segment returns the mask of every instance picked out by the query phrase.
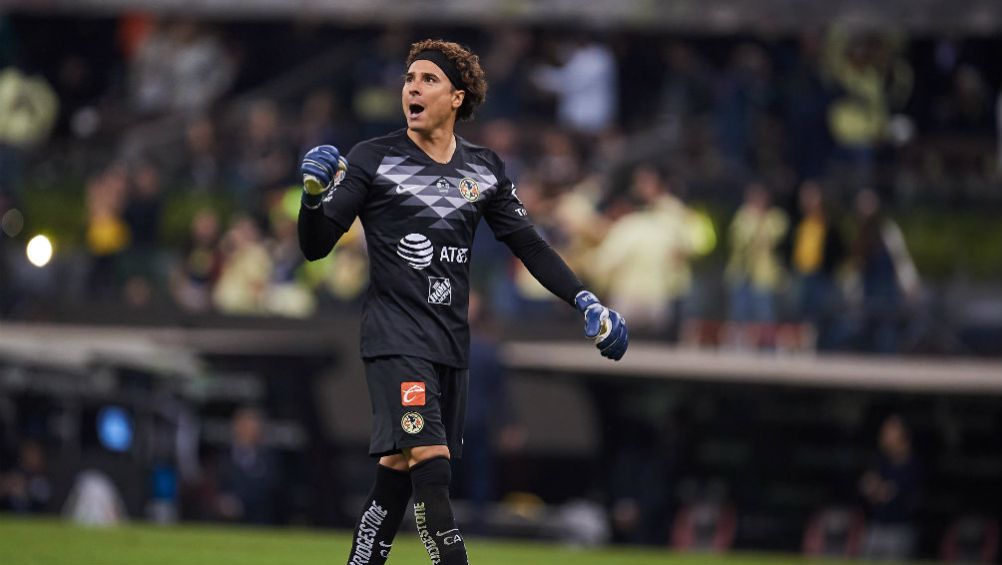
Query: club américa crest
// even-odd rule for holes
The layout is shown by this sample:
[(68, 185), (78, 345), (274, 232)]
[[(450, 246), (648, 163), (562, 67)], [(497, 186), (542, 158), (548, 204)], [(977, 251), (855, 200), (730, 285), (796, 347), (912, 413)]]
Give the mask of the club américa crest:
[(402, 416), (401, 423), (402, 429), (407, 433), (412, 435), (420, 433), (423, 429), (426, 422), (421, 414), (417, 412), (407, 412)]
[(480, 193), (479, 187), (476, 181), (469, 177), (463, 177), (459, 183), (459, 189), (463, 197), (470, 202), (475, 202), (479, 199)]

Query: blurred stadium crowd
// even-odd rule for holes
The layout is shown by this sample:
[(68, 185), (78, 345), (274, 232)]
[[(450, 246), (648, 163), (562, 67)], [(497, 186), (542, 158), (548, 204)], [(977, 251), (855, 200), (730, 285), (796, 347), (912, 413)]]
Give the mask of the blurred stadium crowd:
[[(296, 244), (297, 158), (312, 145), (329, 142), (346, 149), (358, 141), (401, 126), (399, 95), (402, 55), (414, 37), (442, 34), (469, 43), (481, 53), (490, 81), (489, 99), (477, 119), (460, 133), (501, 153), (537, 224), (587, 283), (615, 303), (642, 335), (703, 345), (756, 348), (947, 352), (979, 350), (977, 344), (932, 334), (969, 323), (945, 305), (962, 285), (998, 284), (1002, 236), (991, 212), (1002, 204), (998, 143), (999, 68), (991, 64), (1000, 42), (991, 39), (923, 38), (834, 27), (789, 38), (694, 38), (554, 29), (350, 29), (287, 23), (207, 23), (132, 14), (113, 19), (6, 17), (0, 30), (4, 119), (0, 125), (0, 215), (4, 216), (2, 306), (5, 317), (45, 318), (57, 303), (174, 304), (190, 312), (308, 317), (333, 305), (356, 301), (366, 285), (363, 240), (356, 230), (327, 261), (304, 265)], [(546, 294), (483, 233), (476, 251), (480, 285), (505, 315), (521, 316), (548, 309)], [(38, 232), (54, 239), (58, 259), (45, 276), (26, 265), (19, 242)], [(37, 44), (61, 36), (62, 49)]]

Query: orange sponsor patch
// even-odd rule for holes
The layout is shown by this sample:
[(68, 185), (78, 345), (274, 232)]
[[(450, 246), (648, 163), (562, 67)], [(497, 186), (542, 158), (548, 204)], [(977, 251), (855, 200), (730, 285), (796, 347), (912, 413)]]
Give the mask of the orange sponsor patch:
[(402, 406), (424, 406), (426, 401), (426, 391), (424, 382), (403, 382), (401, 385), (401, 400)]

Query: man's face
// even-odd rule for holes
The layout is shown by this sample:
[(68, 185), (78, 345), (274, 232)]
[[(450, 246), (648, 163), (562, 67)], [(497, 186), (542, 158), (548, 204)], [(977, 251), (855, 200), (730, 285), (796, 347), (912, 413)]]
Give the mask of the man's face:
[(889, 455), (895, 455), (905, 451), (908, 445), (907, 435), (905, 431), (904, 426), (900, 419), (896, 418), (888, 418), (882, 425), (880, 432), (880, 445), (882, 450)]
[(439, 67), (430, 61), (418, 60), (412, 63), (405, 76), (402, 92), (402, 105), (408, 129), (420, 132), (430, 132), (446, 125), (455, 118), (455, 112), (461, 105), (465, 95), (464, 91), (454, 89), (451, 83)]

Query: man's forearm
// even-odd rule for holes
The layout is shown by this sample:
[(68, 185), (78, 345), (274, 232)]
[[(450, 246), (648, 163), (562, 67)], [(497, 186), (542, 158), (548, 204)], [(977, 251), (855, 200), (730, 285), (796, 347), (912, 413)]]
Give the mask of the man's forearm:
[(581, 281), (547, 242), (543, 240), (534, 228), (526, 228), (500, 238), (522, 262), (533, 277), (543, 285), (549, 291), (574, 307), (574, 298), (584, 287)]
[(304, 205), (300, 207), (298, 222), (298, 232), (300, 248), (306, 259), (312, 261), (320, 259), (328, 255), (344, 232), (325, 216), (322, 208), (310, 208)]

